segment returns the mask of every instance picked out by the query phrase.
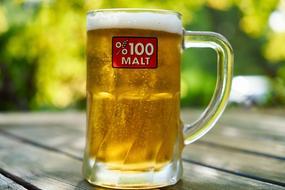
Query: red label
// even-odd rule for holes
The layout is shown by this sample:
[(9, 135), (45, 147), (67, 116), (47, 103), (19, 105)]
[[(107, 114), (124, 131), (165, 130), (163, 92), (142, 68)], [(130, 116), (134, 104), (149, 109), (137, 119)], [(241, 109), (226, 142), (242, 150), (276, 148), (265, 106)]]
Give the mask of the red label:
[(115, 68), (156, 68), (157, 66), (157, 38), (155, 37), (113, 37), (112, 40), (112, 66)]

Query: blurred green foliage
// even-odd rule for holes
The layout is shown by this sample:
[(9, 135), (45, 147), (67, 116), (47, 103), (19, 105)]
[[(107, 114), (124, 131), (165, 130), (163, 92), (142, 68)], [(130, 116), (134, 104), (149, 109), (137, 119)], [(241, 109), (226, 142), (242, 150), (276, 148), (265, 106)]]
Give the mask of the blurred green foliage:
[[(272, 95), (268, 105), (285, 105), (285, 31), (274, 31), (269, 24), (269, 19), (273, 12), (277, 10), (285, 12), (285, 5), (284, 0), (201, 0), (194, 1), (184, 0), (158, 0), (154, 1), (148, 0), (122, 0), (118, 1), (110, 0), (59, 0), (0, 0), (0, 110), (30, 110), (80, 108), (85, 108), (85, 42), (86, 36), (85, 22), (86, 12), (90, 9), (131, 7), (167, 9), (179, 11), (183, 16), (184, 27), (188, 30), (209, 30), (221, 33), (229, 39), (235, 51), (235, 75), (266, 75), (271, 79), (273, 88)], [(192, 105), (201, 106), (207, 104), (212, 94), (215, 85), (216, 75), (216, 63), (215, 53), (211, 50), (192, 50), (187, 50), (183, 55), (181, 92), (183, 105)]]

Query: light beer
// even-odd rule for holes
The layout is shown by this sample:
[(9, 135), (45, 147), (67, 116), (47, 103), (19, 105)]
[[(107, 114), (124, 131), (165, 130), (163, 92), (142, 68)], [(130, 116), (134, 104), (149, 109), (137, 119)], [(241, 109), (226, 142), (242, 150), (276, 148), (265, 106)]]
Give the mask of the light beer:
[[(85, 179), (92, 184), (104, 187), (122, 189), (146, 189), (163, 187), (177, 183), (182, 178), (182, 159), (181, 154), (184, 144), (189, 144), (200, 138), (210, 130), (217, 121), (225, 108), (230, 93), (232, 74), (233, 55), (231, 46), (223, 36), (217, 33), (188, 31), (183, 30), (180, 14), (174, 11), (145, 9), (103, 9), (90, 12), (87, 17), (87, 137), (83, 165), (83, 174)], [(180, 63), (182, 48), (212, 48), (217, 52), (218, 62), (216, 88), (212, 100), (198, 120), (191, 124), (183, 125), (180, 119)]]
[[(183, 145), (183, 141), (179, 110), (180, 106), (180, 58), (182, 37), (181, 32), (177, 32), (172, 23), (160, 28), (152, 28), (146, 21), (145, 25), (132, 27), (132, 25), (120, 27), (120, 23), (116, 23), (112, 28), (113, 21), (107, 27), (106, 23), (101, 27), (94, 24), (87, 32), (87, 106), (88, 122), (86, 153), (87, 157), (95, 163), (103, 163), (109, 170), (132, 171), (138, 171), (159, 170), (168, 164), (173, 160), (175, 155), (179, 155)], [(153, 37), (157, 38), (157, 64), (156, 68), (113, 68), (112, 63), (112, 39), (114, 36), (143, 37)], [(148, 64), (147, 60), (137, 60), (136, 64)], [(116, 15), (118, 20), (123, 19), (124, 15)], [(132, 64), (132, 62), (124, 59), (126, 64)], [(149, 48), (149, 52), (154, 49)], [(137, 19), (144, 19), (140, 17)]]

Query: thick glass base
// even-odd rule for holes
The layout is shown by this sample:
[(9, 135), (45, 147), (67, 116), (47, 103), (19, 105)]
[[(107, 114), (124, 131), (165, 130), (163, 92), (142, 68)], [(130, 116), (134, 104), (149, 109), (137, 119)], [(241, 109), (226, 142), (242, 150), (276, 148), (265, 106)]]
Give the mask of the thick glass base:
[(170, 163), (158, 170), (151, 169), (144, 171), (132, 171), (112, 170), (108, 169), (104, 163), (95, 162), (95, 160), (89, 159), (84, 160), (83, 170), (83, 174), (85, 178), (89, 183), (100, 186), (109, 188), (120, 189), (149, 189), (167, 186), (172, 185), (178, 182), (182, 175), (182, 164), (180, 159), (174, 161)]

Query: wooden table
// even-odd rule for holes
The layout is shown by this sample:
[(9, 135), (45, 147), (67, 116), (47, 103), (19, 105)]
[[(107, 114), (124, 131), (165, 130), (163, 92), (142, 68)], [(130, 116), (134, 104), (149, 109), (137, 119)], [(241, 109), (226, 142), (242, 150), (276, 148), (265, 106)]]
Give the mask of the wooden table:
[[(214, 129), (200, 140), (185, 148), (183, 153), (184, 167), (184, 177), (177, 185), (163, 189), (171, 190), (212, 189), (266, 189), (285, 189), (285, 112), (272, 110), (266, 111), (228, 109)], [(103, 189), (90, 185), (82, 179), (81, 172), (82, 158), (85, 141), (85, 113), (69, 112), (70, 113), (10, 113), (0, 114), (0, 189), (15, 189), (19, 190), (28, 189), (74, 190)], [(198, 115), (199, 111), (191, 110), (183, 110), (182, 118), (188, 122)]]

